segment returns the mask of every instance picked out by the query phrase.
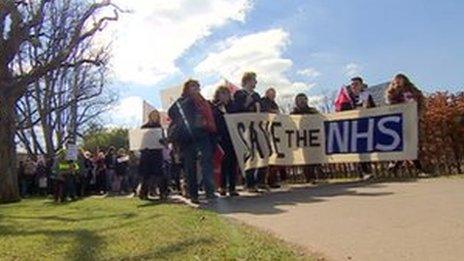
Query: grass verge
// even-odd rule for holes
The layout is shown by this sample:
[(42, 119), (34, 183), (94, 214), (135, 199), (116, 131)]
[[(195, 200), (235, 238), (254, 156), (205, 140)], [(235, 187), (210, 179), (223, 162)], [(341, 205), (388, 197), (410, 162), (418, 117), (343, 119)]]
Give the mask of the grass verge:
[(151, 202), (142, 202), (136, 199), (120, 198), (88, 198), (80, 201), (59, 205), (43, 199), (28, 199), (16, 204), (0, 205), (0, 260), (149, 260), (158, 259), (181, 260), (299, 260), (312, 258), (302, 255), (292, 247), (269, 235), (228, 220), (211, 211), (194, 209), (180, 204), (155, 204)]

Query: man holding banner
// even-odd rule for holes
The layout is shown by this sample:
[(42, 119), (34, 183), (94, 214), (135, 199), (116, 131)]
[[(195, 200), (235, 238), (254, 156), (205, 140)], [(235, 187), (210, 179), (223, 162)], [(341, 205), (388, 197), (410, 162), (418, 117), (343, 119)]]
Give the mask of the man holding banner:
[[(242, 77), (242, 89), (238, 91), (234, 94), (234, 111), (238, 113), (252, 113), (261, 112), (261, 100), (260, 95), (256, 92), (254, 90), (257, 84), (256, 73), (252, 72), (246, 72)], [(249, 192), (258, 192), (257, 186), (259, 182), (263, 183), (265, 178), (265, 169), (260, 168), (248, 169), (246, 171), (242, 168), (245, 173), (246, 185)], [(245, 114), (240, 114), (235, 117), (240, 118)], [(232, 144), (236, 144), (235, 140)], [(230, 130), (230, 124), (229, 126), (229, 132)]]
[[(361, 77), (355, 77), (351, 79), (351, 84), (347, 86), (343, 86), (335, 102), (336, 107), (337, 111), (346, 111), (358, 109), (363, 108), (372, 108), (376, 106), (371, 95), (367, 90), (367, 85)], [(369, 179), (372, 172), (371, 164), (367, 162), (363, 162), (365, 163), (356, 164), (356, 168), (359, 175), (361, 179)]]
[[(291, 115), (310, 115), (319, 114), (318, 110), (308, 105), (308, 98), (305, 93), (301, 93), (296, 96), (295, 101), (295, 106), (291, 113)], [(312, 181), (315, 182), (317, 178), (317, 176), (316, 172), (317, 172), (320, 165), (318, 164), (308, 164), (310, 165), (303, 166), (303, 172), (307, 183)]]

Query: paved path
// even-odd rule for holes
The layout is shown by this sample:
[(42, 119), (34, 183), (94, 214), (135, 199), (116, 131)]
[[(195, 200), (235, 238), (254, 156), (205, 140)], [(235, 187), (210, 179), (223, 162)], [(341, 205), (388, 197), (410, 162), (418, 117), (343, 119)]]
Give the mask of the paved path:
[(290, 188), (286, 191), (275, 192), (254, 197), (225, 198), (218, 201), (216, 211), (262, 229), (268, 230), (283, 239), (302, 246), (313, 252), (320, 252), (330, 260), (464, 260), (464, 178), (442, 178), (423, 180), (412, 182), (372, 183), (349, 183), (308, 187)]

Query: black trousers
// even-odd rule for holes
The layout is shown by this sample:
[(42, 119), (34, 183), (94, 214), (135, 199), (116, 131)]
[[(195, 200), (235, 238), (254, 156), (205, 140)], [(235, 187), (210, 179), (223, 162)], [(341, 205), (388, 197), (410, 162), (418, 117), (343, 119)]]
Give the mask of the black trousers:
[(245, 175), (246, 183), (247, 188), (254, 188), (259, 184), (265, 184), (265, 182), (266, 168), (260, 168), (258, 169), (252, 169), (245, 171)]
[(164, 197), (168, 195), (168, 180), (164, 174), (159, 174), (157, 175), (145, 175), (142, 177), (142, 181), (140, 195), (138, 195), (142, 198), (146, 198), (147, 197), (149, 193), (151, 188), (155, 188), (158, 187), (160, 194), (161, 197)]
[(225, 154), (221, 165), (221, 188), (225, 190), (228, 186), (229, 192), (231, 192), (235, 191), (236, 183), (237, 166), (237, 162), (235, 154), (233, 150), (225, 150)]

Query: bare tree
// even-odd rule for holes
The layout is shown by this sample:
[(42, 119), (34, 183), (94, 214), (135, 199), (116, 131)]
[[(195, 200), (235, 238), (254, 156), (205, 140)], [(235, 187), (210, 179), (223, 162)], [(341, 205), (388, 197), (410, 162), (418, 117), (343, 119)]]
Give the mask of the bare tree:
[[(17, 104), (18, 121), (17, 136), (21, 144), (29, 154), (44, 154), (49, 158), (53, 156), (55, 152), (68, 142), (75, 142), (90, 121), (95, 121), (100, 114), (106, 111), (115, 100), (116, 96), (105, 88), (108, 74), (107, 57), (108, 57), (106, 48), (102, 48), (96, 53), (85, 58), (90, 62), (75, 65), (75, 61), (82, 60), (86, 49), (93, 48), (90, 41), (89, 46), (84, 45), (70, 58), (71, 64), (49, 73), (43, 78), (33, 84), (33, 88), (22, 97)], [(30, 61), (35, 62), (41, 57), (31, 57)]]
[[(75, 0), (4, 0), (0, 2), (0, 51), (0, 202), (10, 202), (20, 200), (17, 186), (16, 163), (16, 153), (15, 136), (17, 124), (17, 102), (26, 95), (30, 89), (35, 87), (35, 83), (41, 79), (56, 80), (51, 77), (50, 73), (69, 66), (69, 59), (83, 43), (105, 27), (106, 22), (118, 20), (118, 9), (109, 1), (89, 3), (84, 6), (78, 4), (83, 1)], [(33, 63), (28, 67), (24, 66), (21, 70), (14, 65), (17, 59), (28, 59), (22, 56), (27, 48), (48, 42), (56, 42), (56, 45), (46, 45), (57, 47), (52, 52), (36, 53), (43, 56), (40, 63)], [(79, 15), (70, 16), (69, 22), (57, 21), (51, 18), (51, 12), (61, 10), (65, 13), (63, 17), (72, 13)], [(50, 35), (48, 29), (55, 23), (61, 23), (67, 34)], [(109, 8), (113, 9), (113, 15), (107, 15), (103, 12)], [(86, 63), (85, 59), (77, 61), (73, 64)]]

